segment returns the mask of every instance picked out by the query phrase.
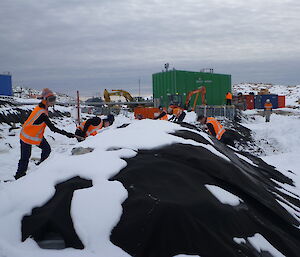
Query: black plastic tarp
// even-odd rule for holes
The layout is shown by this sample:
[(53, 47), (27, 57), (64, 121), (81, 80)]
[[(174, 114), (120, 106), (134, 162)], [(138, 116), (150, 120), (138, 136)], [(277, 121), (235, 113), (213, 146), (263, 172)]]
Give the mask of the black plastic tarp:
[[(299, 222), (277, 202), (280, 201), (291, 206), (300, 206), (299, 197), (280, 192), (281, 183), (293, 186), (292, 180), (282, 174), (258, 158), (246, 153), (239, 152), (251, 160), (255, 165), (250, 164), (236, 155), (234, 151), (215, 140), (213, 145), (200, 135), (186, 130), (175, 132), (176, 136), (194, 140), (219, 151), (231, 160), (228, 161), (202, 146), (196, 146), (185, 144), (175, 144), (152, 150), (140, 150), (134, 158), (126, 159), (128, 165), (111, 179), (121, 181), (130, 194), (123, 204), (123, 213), (119, 222), (112, 232), (111, 241), (133, 256), (142, 257), (170, 257), (179, 254), (200, 255), (201, 257), (272, 256), (268, 251), (259, 251), (251, 245), (247, 238), (252, 237), (257, 233), (261, 235), (285, 256), (299, 256), (300, 250), (300, 243)], [(236, 206), (221, 203), (204, 185), (215, 185), (241, 198), (242, 202)], [(233, 238), (244, 238), (246, 243), (237, 243)]]
[(44, 205), (33, 209), (31, 215), (24, 216), (22, 220), (22, 241), (31, 236), (38, 242), (49, 239), (53, 241), (53, 236), (56, 240), (58, 238), (64, 241), (65, 247), (72, 247), (78, 249), (83, 249), (84, 247), (74, 228), (72, 218), (70, 213), (70, 209), (74, 191), (80, 189), (87, 188), (92, 186), (92, 181), (77, 176), (60, 183), (55, 186), (56, 191), (53, 197)]

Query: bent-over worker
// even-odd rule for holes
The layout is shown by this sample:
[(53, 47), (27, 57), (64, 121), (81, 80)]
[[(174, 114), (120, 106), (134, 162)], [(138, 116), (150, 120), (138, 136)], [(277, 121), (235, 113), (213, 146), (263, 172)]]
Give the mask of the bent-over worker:
[(20, 134), (21, 156), (18, 164), (18, 168), (16, 173), (14, 177), (16, 180), (26, 175), (27, 170), (29, 161), (31, 155), (32, 145), (38, 146), (42, 151), (40, 161), (36, 164), (38, 165), (50, 156), (51, 149), (50, 145), (44, 137), (44, 132), (47, 125), (51, 131), (64, 135), (70, 138), (76, 137), (75, 135), (60, 129), (56, 128), (50, 120), (48, 114), (48, 107), (53, 106), (56, 100), (56, 97), (50, 89), (46, 88), (43, 89), (41, 97), (38, 98), (43, 100), (33, 110), (28, 118), (23, 125)]
[[(98, 117), (94, 117), (87, 120), (81, 123), (77, 128), (75, 132), (75, 136), (76, 135), (83, 138), (83, 139), (89, 136), (95, 136), (98, 132), (100, 130), (104, 127), (107, 127), (113, 124), (114, 120), (114, 116), (110, 114), (109, 114), (106, 119), (102, 119)], [(82, 141), (82, 139), (78, 138), (77, 139), (78, 141)]]
[(178, 106), (170, 105), (168, 109), (169, 114), (172, 114), (171, 119), (170, 117), (168, 121), (178, 122), (182, 122), (184, 119), (186, 115), (186, 112), (185, 114), (184, 109)]
[(156, 119), (164, 120), (168, 120), (168, 116), (166, 111), (164, 110), (162, 106), (159, 106), (159, 112), (160, 112), (158, 116), (153, 119), (158, 120)]
[(229, 145), (234, 146), (234, 141), (232, 137), (230, 135), (224, 128), (218, 120), (213, 117), (207, 117), (203, 115), (199, 115), (196, 120), (202, 124), (205, 124), (207, 127), (209, 134), (215, 137), (220, 141), (225, 144)]

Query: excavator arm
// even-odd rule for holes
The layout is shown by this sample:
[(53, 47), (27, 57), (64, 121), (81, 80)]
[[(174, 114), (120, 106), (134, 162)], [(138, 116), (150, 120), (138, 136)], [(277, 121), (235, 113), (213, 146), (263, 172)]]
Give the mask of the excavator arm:
[(124, 90), (120, 90), (122, 89), (118, 90), (111, 90), (114, 91), (116, 93), (118, 93), (125, 98), (127, 102), (133, 102), (134, 100), (130, 93)]
[(186, 98), (185, 107), (185, 109), (188, 109), (190, 103), (191, 97), (195, 94), (196, 94), (194, 102), (192, 109), (193, 110), (194, 110), (200, 93), (201, 95), (201, 101), (202, 105), (205, 105), (206, 103), (206, 98), (205, 100), (206, 94), (206, 87), (202, 86), (200, 88), (189, 92)]
[(128, 102), (133, 102), (134, 100), (130, 93), (126, 91), (122, 90), (111, 90), (114, 92), (108, 92), (105, 88), (103, 96), (104, 95), (105, 102), (111, 102), (110, 96), (123, 96), (126, 100)]

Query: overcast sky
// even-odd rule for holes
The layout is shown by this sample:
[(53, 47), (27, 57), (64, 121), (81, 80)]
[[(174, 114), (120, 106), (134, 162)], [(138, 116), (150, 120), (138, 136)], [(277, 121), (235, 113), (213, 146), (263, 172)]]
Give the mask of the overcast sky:
[(167, 61), (171, 69), (198, 71), (202, 68), (214, 68), (215, 73), (232, 74), (232, 83), (245, 82), (261, 82), (279, 84), (300, 84), (300, 0), (294, 0), (169, 0), (0, 0), (0, 72), (8, 71), (12, 72), (14, 84), (36, 88), (50, 87), (56, 91), (74, 95), (77, 89), (83, 95), (90, 96), (102, 93), (104, 89), (126, 89), (134, 95), (138, 93), (140, 77), (141, 94), (148, 94), (152, 92), (152, 74), (162, 70)]

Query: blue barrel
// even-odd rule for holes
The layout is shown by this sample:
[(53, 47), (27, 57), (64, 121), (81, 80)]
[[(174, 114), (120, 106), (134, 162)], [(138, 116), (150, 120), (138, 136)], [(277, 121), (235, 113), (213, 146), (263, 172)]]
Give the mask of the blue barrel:
[(255, 109), (263, 109), (264, 107), (262, 103), (262, 95), (255, 95), (254, 99), (254, 103)]
[(272, 94), (268, 94), (270, 95), (261, 95), (262, 106), (264, 109), (264, 105), (267, 99), (269, 99), (272, 104), (273, 108), (273, 109), (277, 109), (278, 107), (278, 95)]

